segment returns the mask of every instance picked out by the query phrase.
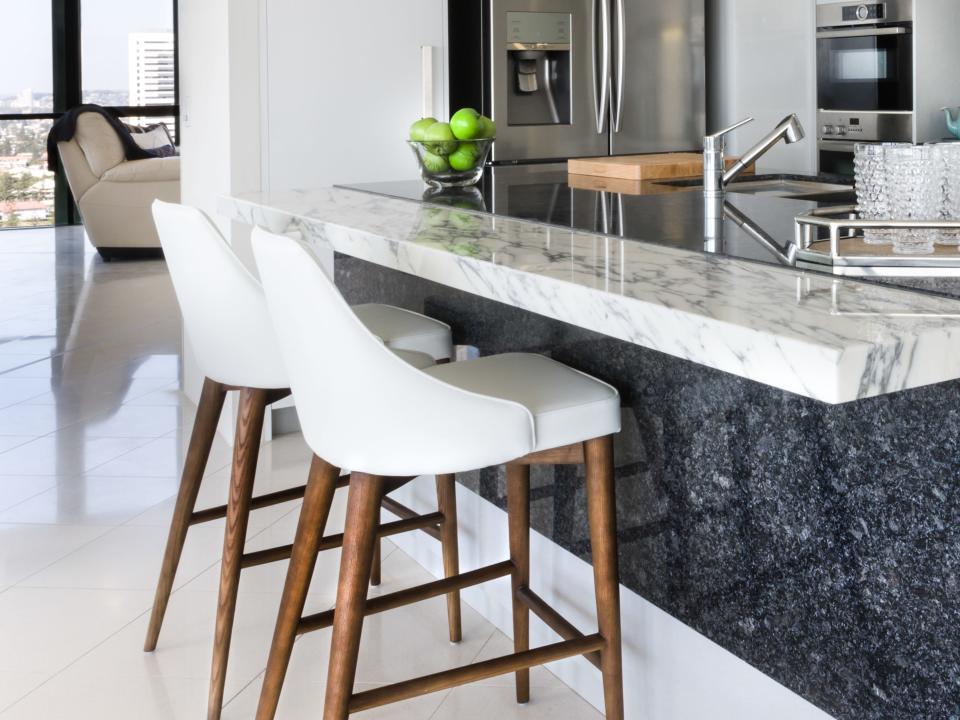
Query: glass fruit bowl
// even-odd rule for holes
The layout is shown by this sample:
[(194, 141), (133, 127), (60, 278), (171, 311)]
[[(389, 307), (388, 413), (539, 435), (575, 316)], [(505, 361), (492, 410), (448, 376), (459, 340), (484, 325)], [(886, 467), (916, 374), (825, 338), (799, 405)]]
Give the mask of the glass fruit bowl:
[(443, 141), (407, 141), (417, 159), (422, 179), (431, 186), (441, 188), (467, 187), (475, 184), (480, 180), (494, 137), (461, 141), (457, 140)]

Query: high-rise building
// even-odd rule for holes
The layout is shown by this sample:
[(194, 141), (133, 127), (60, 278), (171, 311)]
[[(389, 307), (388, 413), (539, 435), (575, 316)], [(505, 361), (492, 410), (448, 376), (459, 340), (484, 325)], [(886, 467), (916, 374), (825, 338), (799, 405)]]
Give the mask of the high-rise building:
[(171, 32), (139, 32), (129, 34), (129, 106), (173, 105), (175, 101), (174, 52), (174, 38)]

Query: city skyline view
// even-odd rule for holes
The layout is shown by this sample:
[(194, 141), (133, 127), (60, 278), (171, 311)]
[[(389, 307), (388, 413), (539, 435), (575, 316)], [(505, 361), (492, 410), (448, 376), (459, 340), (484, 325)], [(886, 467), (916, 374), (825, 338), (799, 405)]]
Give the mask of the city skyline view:
[[(173, 32), (172, 4), (166, 0), (140, 0), (133, 2), (113, 0), (82, 0), (82, 72), (84, 89), (92, 91), (128, 91), (128, 38), (131, 33)], [(14, 0), (0, 0), (0, 14), (8, 28), (17, 28), (17, 32), (7, 33), (0, 48), (0, 99), (13, 97), (28, 89), (40, 94), (52, 93), (51, 7), (49, 2)]]

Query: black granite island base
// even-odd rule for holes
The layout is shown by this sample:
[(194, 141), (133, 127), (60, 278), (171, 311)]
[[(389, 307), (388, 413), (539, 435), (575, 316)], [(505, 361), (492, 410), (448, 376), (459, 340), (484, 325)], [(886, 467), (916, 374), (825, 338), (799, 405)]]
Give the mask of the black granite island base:
[[(828, 405), (348, 257), (337, 256), (336, 280), (350, 302), (389, 302), (425, 312), (453, 325), (455, 342), (477, 346), (483, 354), (522, 350), (544, 353), (616, 385), (624, 398), (624, 428), (616, 445), (621, 579), (624, 585), (836, 717), (844, 720), (957, 719), (960, 711), (960, 381), (839, 405)], [(589, 560), (584, 490), (576, 469), (560, 467), (534, 478), (533, 520), (537, 530), (580, 557)], [(505, 507), (504, 477), (495, 469), (458, 478), (485, 498)]]

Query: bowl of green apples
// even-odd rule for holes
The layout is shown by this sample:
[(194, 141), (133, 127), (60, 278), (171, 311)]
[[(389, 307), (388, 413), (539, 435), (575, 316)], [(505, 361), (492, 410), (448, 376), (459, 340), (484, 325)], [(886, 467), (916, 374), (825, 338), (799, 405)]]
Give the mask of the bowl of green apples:
[(494, 122), (471, 108), (465, 108), (454, 113), (449, 122), (441, 122), (431, 117), (419, 120), (411, 125), (408, 142), (417, 160), (422, 178), (428, 185), (439, 188), (467, 187), (476, 184), (480, 179), (496, 133)]

